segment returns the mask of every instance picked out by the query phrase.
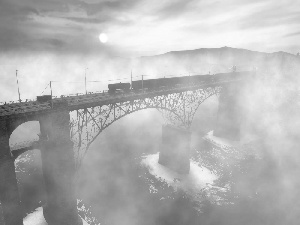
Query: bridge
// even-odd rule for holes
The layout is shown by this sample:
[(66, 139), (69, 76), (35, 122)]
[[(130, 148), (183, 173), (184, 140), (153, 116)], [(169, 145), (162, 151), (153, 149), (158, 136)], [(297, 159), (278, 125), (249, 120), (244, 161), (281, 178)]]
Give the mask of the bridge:
[[(238, 77), (232, 73), (232, 78), (207, 82), (190, 83), (186, 82), (168, 88), (132, 90), (128, 92), (121, 91), (114, 93), (109, 93), (105, 91), (98, 93), (91, 93), (83, 95), (62, 96), (58, 99), (51, 96), (38, 96), (36, 101), (23, 102), (0, 105), (0, 198), (6, 225), (23, 225), (20, 209), (20, 202), (15, 172), (14, 161), (20, 154), (31, 149), (40, 149), (43, 166), (43, 171), (46, 191), (48, 196), (47, 203), (43, 210), (44, 216), (48, 224), (80, 224), (77, 214), (76, 201), (73, 191), (73, 179), (76, 168), (80, 166), (81, 162), (89, 147), (101, 132), (114, 122), (131, 113), (148, 108), (154, 108), (160, 111), (167, 123), (176, 128), (163, 128), (163, 139), (171, 138), (185, 143), (184, 149), (188, 151), (190, 135), (188, 131), (198, 108), (206, 99), (213, 95), (220, 95), (219, 116), (235, 115), (236, 104), (230, 104), (229, 109), (226, 103), (230, 97), (235, 102), (234, 97), (241, 88), (241, 84), (251, 72), (240, 72)], [(20, 144), (10, 147), (9, 142), (10, 135), (18, 126), (29, 121), (38, 121), (40, 125), (39, 140)], [(163, 140), (163, 146), (166, 150), (161, 149), (160, 163), (172, 168), (175, 164), (169, 161), (175, 160), (172, 154), (174, 145)], [(183, 161), (185, 173), (189, 171), (189, 161), (188, 154), (183, 152), (177, 157)], [(231, 118), (230, 123), (234, 121)]]

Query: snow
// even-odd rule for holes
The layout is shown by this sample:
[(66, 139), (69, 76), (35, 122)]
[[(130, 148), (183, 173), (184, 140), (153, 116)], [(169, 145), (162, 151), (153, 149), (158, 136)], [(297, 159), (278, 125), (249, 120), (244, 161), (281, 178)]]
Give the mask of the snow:
[[(214, 172), (203, 166), (199, 165), (199, 162), (190, 159), (190, 170), (189, 174), (180, 174), (158, 163), (159, 153), (143, 156), (140, 164), (147, 169), (152, 176), (157, 180), (164, 182), (176, 192), (183, 191), (194, 203), (194, 209), (199, 213), (203, 212), (204, 202), (208, 201), (213, 204), (219, 205), (228, 204), (233, 204), (227, 200), (224, 194), (230, 190), (230, 185), (226, 185), (222, 187), (218, 186), (216, 182), (219, 178)], [(155, 186), (155, 181), (151, 180), (149, 183), (149, 189), (150, 193), (155, 194), (158, 192)], [(162, 196), (159, 200), (163, 200), (168, 198), (168, 196)]]
[(239, 142), (235, 141), (231, 141), (227, 139), (215, 136), (214, 137), (213, 131), (211, 131), (207, 133), (208, 134), (204, 136), (204, 139), (212, 143), (213, 144), (222, 148), (231, 148), (239, 144)]
[[(49, 224), (45, 221), (43, 214), (43, 210), (42, 207), (39, 207), (33, 212), (29, 214), (25, 217), (23, 221), (24, 225), (45, 225)], [(83, 223), (83, 225), (90, 225), (87, 222), (82, 219)]]
[(37, 208), (34, 212), (33, 212), (29, 214), (25, 217), (23, 221), (24, 225), (47, 225), (47, 223), (44, 218), (43, 214), (43, 210), (42, 207)]
[[(205, 140), (212, 144), (212, 145), (217, 148), (219, 152), (218, 156), (221, 157), (225, 157), (220, 155), (220, 151), (223, 153), (227, 154), (227, 158), (229, 156), (232, 158), (239, 159), (243, 159), (247, 156), (253, 156), (256, 158), (262, 158), (261, 152), (258, 147), (257, 149), (257, 145), (256, 143), (259, 139), (253, 135), (249, 135), (244, 137), (243, 140), (239, 141), (233, 141), (223, 138), (215, 136), (214, 137), (213, 131), (209, 131), (203, 138)], [(215, 148), (213, 149), (216, 150)]]
[(164, 181), (170, 185), (176, 190), (181, 189), (188, 193), (196, 193), (200, 190), (208, 185), (212, 185), (214, 181), (218, 178), (213, 172), (202, 166), (198, 166), (197, 162), (190, 160), (190, 170), (189, 174), (180, 174), (158, 163), (159, 153), (156, 154), (144, 156), (141, 162), (141, 165), (147, 167), (150, 173), (158, 179)]

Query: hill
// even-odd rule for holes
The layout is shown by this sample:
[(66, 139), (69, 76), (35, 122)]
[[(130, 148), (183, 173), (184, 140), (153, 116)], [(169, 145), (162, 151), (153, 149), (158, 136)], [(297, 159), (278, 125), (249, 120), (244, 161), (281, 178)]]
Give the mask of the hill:
[(283, 74), (292, 79), (296, 79), (295, 74), (300, 71), (300, 57), (286, 52), (281, 52), (267, 53), (227, 47), (223, 47), (221, 48), (204, 48), (192, 50), (180, 51), (173, 51), (158, 55), (141, 57), (136, 59), (134, 67), (136, 72), (143, 74), (155, 74), (159, 76), (177, 75), (184, 74), (201, 74), (225, 72), (230, 71), (233, 65), (237, 66), (237, 71), (252, 70), (255, 68), (262, 73), (277, 75), (279, 76)]

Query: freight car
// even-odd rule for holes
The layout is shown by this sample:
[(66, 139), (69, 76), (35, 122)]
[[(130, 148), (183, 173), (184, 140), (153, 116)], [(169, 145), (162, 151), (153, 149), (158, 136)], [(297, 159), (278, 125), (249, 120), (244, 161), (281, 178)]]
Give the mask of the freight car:
[(108, 84), (108, 92), (111, 93), (115, 93), (116, 91), (120, 91), (129, 92), (130, 90), (130, 83), (123, 83), (119, 82), (121, 83)]
[(212, 80), (212, 76), (210, 75), (195, 75), (193, 76), (174, 77), (172, 78), (162, 78), (154, 79), (142, 80), (132, 81), (132, 89), (135, 90), (147, 89), (154, 90), (158, 90), (162, 88), (169, 88), (174, 87), (179, 85), (184, 86), (190, 85), (193, 84), (197, 84), (207, 82), (211, 82)]
[[(233, 72), (231, 73), (221, 73), (213, 75), (199, 75), (187, 76), (168, 78), (160, 78), (156, 79), (140, 80), (132, 81), (131, 89), (135, 91), (143, 89), (154, 90), (159, 90), (163, 88), (169, 88), (181, 86), (196, 85), (208, 83), (215, 83), (225, 81), (235, 80), (241, 78), (241, 77), (245, 78), (249, 76), (254, 75), (250, 72)], [(118, 90), (129, 91), (130, 89), (130, 83), (117, 83), (108, 85), (109, 93), (114, 93)]]
[(148, 89), (153, 90), (157, 90), (163, 87), (170, 86), (167, 84), (169, 84), (167, 79), (170, 79), (168, 78), (157, 78), (159, 79), (154, 79), (142, 80), (132, 81), (132, 89), (135, 90)]

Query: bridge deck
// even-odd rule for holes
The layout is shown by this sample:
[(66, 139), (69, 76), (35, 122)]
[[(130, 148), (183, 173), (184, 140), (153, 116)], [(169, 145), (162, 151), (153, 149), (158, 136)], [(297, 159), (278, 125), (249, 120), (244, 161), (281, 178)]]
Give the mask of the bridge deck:
[[(150, 97), (168, 94), (175, 93), (203, 88), (211, 86), (215, 86), (230, 82), (239, 81), (235, 79), (236, 80), (224, 81), (220, 82), (206, 83), (192, 84), (188, 86), (179, 86), (171, 88), (160, 90), (147, 90), (147, 89), (136, 91), (131, 91), (127, 93), (123, 92), (118, 92), (114, 94), (109, 94), (108, 92), (87, 94), (86, 95), (64, 96), (57, 98), (52, 99), (52, 102), (58, 102), (65, 99), (68, 103), (68, 107), (69, 111), (98, 106), (133, 100)], [(38, 114), (50, 112), (52, 110), (50, 102), (46, 102), (42, 103), (37, 101), (32, 101), (28, 102), (24, 102), (8, 104), (0, 105), (0, 117), (20, 116), (28, 114)]]

